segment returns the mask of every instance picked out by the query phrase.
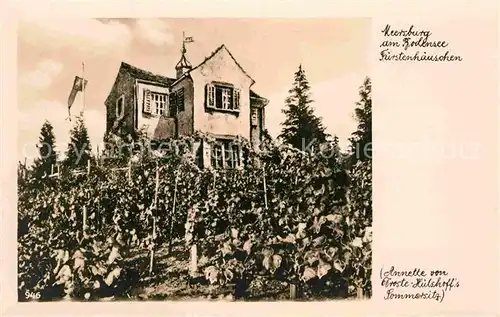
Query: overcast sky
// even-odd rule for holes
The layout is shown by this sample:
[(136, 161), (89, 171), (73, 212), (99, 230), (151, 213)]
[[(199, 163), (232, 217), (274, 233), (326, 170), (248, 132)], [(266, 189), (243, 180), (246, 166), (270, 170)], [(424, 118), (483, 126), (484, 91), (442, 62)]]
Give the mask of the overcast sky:
[[(104, 102), (113, 84), (121, 61), (167, 76), (175, 77), (174, 65), (179, 61), (183, 30), (196, 41), (188, 45), (187, 59), (195, 66), (223, 43), (256, 82), (252, 89), (271, 101), (266, 109), (266, 125), (272, 136), (280, 133), (280, 124), (284, 119), (281, 113), (287, 93), (293, 82), (293, 74), (301, 63), (311, 84), (316, 114), (322, 117), (329, 133), (338, 135), (343, 146), (356, 126), (353, 116), (353, 110), (358, 99), (358, 88), (369, 73), (367, 54), (370, 43), (370, 20), (366, 19), (126, 19), (72, 20), (38, 20), (21, 21), (18, 30), (18, 61), (19, 161), (36, 156), (36, 145), (42, 124), (47, 119), (54, 125), (58, 151), (64, 151), (69, 140), (69, 131), (74, 121), (67, 121), (67, 99), (73, 83), (74, 76), (82, 73), (81, 63), (85, 61), (85, 77), (88, 81), (85, 97), (85, 116), (94, 152), (102, 139), (105, 128), (105, 109)], [(81, 98), (76, 98), (73, 114), (78, 112), (82, 103)]]

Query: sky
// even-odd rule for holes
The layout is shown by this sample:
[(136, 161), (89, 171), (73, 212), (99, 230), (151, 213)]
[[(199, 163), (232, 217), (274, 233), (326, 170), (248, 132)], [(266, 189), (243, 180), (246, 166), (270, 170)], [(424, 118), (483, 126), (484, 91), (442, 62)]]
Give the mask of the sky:
[[(69, 132), (76, 120), (68, 121), (67, 101), (75, 75), (82, 75), (82, 62), (85, 63), (84, 76), (88, 81), (85, 97), (84, 115), (93, 150), (101, 143), (105, 128), (105, 109), (104, 102), (114, 82), (120, 63), (124, 61), (155, 73), (175, 78), (174, 66), (179, 61), (183, 32), (195, 40), (187, 45), (187, 59), (195, 66), (222, 44), (226, 46), (238, 62), (256, 82), (251, 89), (271, 101), (266, 108), (266, 126), (273, 137), (279, 135), (284, 117), (281, 111), (284, 107), (284, 101), (293, 83), (294, 73), (301, 64), (310, 83), (314, 112), (322, 118), (328, 132), (338, 136), (343, 147), (356, 126), (353, 114), (355, 102), (359, 100), (358, 89), (365, 77), (370, 75), (367, 55), (370, 43), (370, 19), (311, 19), (145, 19), (31, 19), (18, 22), (18, 108), (19, 114), (18, 159), (31, 161), (37, 154), (36, 146), (42, 125), (46, 119), (54, 126), (57, 151), (65, 151), (69, 140)], [(72, 114), (77, 114), (83, 107), (83, 96), (79, 94), (72, 109)]]

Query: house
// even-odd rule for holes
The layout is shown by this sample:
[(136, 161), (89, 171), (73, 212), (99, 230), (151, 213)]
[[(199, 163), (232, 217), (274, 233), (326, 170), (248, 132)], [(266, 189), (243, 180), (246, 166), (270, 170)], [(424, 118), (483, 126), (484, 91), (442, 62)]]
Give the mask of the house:
[(159, 140), (192, 135), (196, 130), (213, 136), (218, 141), (211, 146), (207, 144), (199, 144), (199, 151), (203, 152), (199, 161), (202, 167), (237, 167), (241, 159), (241, 151), (237, 151), (233, 141), (239, 137), (244, 137), (249, 140), (253, 147), (257, 148), (262, 140), (265, 127), (265, 108), (268, 101), (250, 89), (255, 82), (236, 60), (227, 48), (223, 45), (218, 48), (200, 64), (194, 67), (188, 62), (185, 55), (186, 51), (183, 44), (182, 57), (175, 67), (177, 78), (170, 78), (152, 73), (122, 62), (112, 89), (105, 102), (107, 112), (106, 121), (106, 132), (124, 131), (129, 132), (145, 129), (151, 138)]

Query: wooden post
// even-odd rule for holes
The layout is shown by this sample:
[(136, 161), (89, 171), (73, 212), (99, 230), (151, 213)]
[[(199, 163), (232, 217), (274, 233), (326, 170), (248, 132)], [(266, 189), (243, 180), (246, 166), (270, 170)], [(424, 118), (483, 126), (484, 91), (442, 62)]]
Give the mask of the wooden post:
[(96, 156), (96, 165), (99, 166), (99, 160), (100, 158), (99, 151), (100, 153), (99, 149), (99, 145), (97, 145)]
[(359, 286), (357, 288), (357, 299), (364, 299), (363, 288)]
[(290, 299), (296, 299), (297, 297), (297, 288), (296, 284), (289, 284), (290, 288)]
[(91, 167), (90, 158), (87, 162), (87, 175), (90, 175), (90, 165)]
[(263, 171), (263, 178), (264, 194), (265, 208), (268, 209), (267, 192), (266, 178), (265, 169), (265, 165), (264, 163), (262, 167)]
[(129, 182), (130, 182), (132, 178), (131, 173), (131, 169), (132, 163), (131, 158), (128, 163), (128, 167), (127, 174)]
[(157, 206), (158, 195), (159, 185), (159, 171), (158, 160), (156, 163), (156, 175), (155, 190), (154, 203), (155, 209)]
[(87, 210), (85, 204), (83, 207), (83, 231), (82, 229), (83, 235), (85, 235), (86, 228), (87, 224)]
[(152, 244), (151, 248), (150, 267), (149, 272), (151, 275), (153, 270), (154, 256), (154, 242), (156, 234), (156, 224), (157, 204), (158, 197), (159, 181), (159, 172), (158, 161), (156, 161), (156, 179), (155, 190), (153, 214), (152, 213), (153, 219), (153, 223)]
[(178, 182), (178, 172), (177, 170), (176, 175), (174, 189), (173, 206), (171, 210), (170, 219), (169, 239), (168, 244), (168, 250), (169, 254), (171, 252), (172, 242), (173, 227), (174, 219), (176, 204), (176, 198)]
[(190, 260), (191, 258), (190, 265), (190, 274), (193, 276), (197, 273), (198, 269), (198, 260), (197, 249), (197, 245), (195, 244), (194, 243), (191, 247), (191, 255)]
[(54, 174), (54, 164), (51, 164), (51, 175)]
[[(96, 218), (98, 222), (98, 227), (100, 231), (102, 227), (102, 222), (100, 208), (100, 198), (99, 198), (97, 204), (97, 213)], [(102, 196), (98, 196), (100, 197)]]
[(152, 242), (150, 259), (150, 263), (149, 274), (151, 275), (153, 270), (154, 256), (154, 238), (156, 234), (156, 219), (153, 215), (153, 231)]

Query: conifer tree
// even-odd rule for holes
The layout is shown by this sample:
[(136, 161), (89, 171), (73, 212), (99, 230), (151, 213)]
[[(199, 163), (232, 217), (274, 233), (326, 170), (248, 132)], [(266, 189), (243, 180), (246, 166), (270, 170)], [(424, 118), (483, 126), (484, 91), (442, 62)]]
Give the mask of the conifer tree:
[(359, 90), (360, 101), (356, 103), (355, 114), (358, 124), (357, 130), (353, 133), (350, 139), (351, 145), (350, 155), (348, 159), (348, 168), (350, 176), (350, 181), (348, 199), (350, 203), (350, 207), (353, 212), (363, 218), (366, 226), (371, 226), (372, 218), (372, 111), (371, 88), (371, 80), (367, 76)]
[(310, 93), (310, 86), (304, 71), (300, 65), (298, 70), (294, 75), (294, 82), (293, 86), (289, 91), (289, 95), (285, 101), (285, 107), (282, 111), (286, 116), (285, 120), (282, 124), (282, 131), (278, 137), (284, 142), (302, 150), (307, 150), (311, 145), (315, 147), (325, 142), (328, 136), (320, 118), (315, 115), (311, 105), (312, 101)]
[(56, 151), (55, 146), (56, 139), (53, 131), (53, 127), (49, 121), (45, 121), (42, 126), (39, 138), (39, 144), (37, 145), (40, 157), (35, 159), (33, 167), (34, 176), (37, 178), (42, 178), (47, 176), (51, 174), (52, 170), (52, 166), (57, 164), (58, 155)]
[(350, 153), (351, 151), (350, 163), (353, 164), (357, 161), (371, 160), (372, 154), (372, 111), (371, 88), (371, 80), (367, 77), (364, 81), (362, 86), (359, 89), (360, 101), (356, 102), (355, 117), (358, 123), (357, 130), (352, 133), (352, 137), (350, 139)]
[(71, 135), (70, 144), (68, 144), (68, 148), (66, 153), (66, 157), (64, 163), (65, 167), (72, 168), (77, 168), (86, 166), (88, 161), (92, 159), (92, 150), (88, 133), (86, 126), (85, 126), (83, 113), (80, 113), (73, 128), (70, 133)]

